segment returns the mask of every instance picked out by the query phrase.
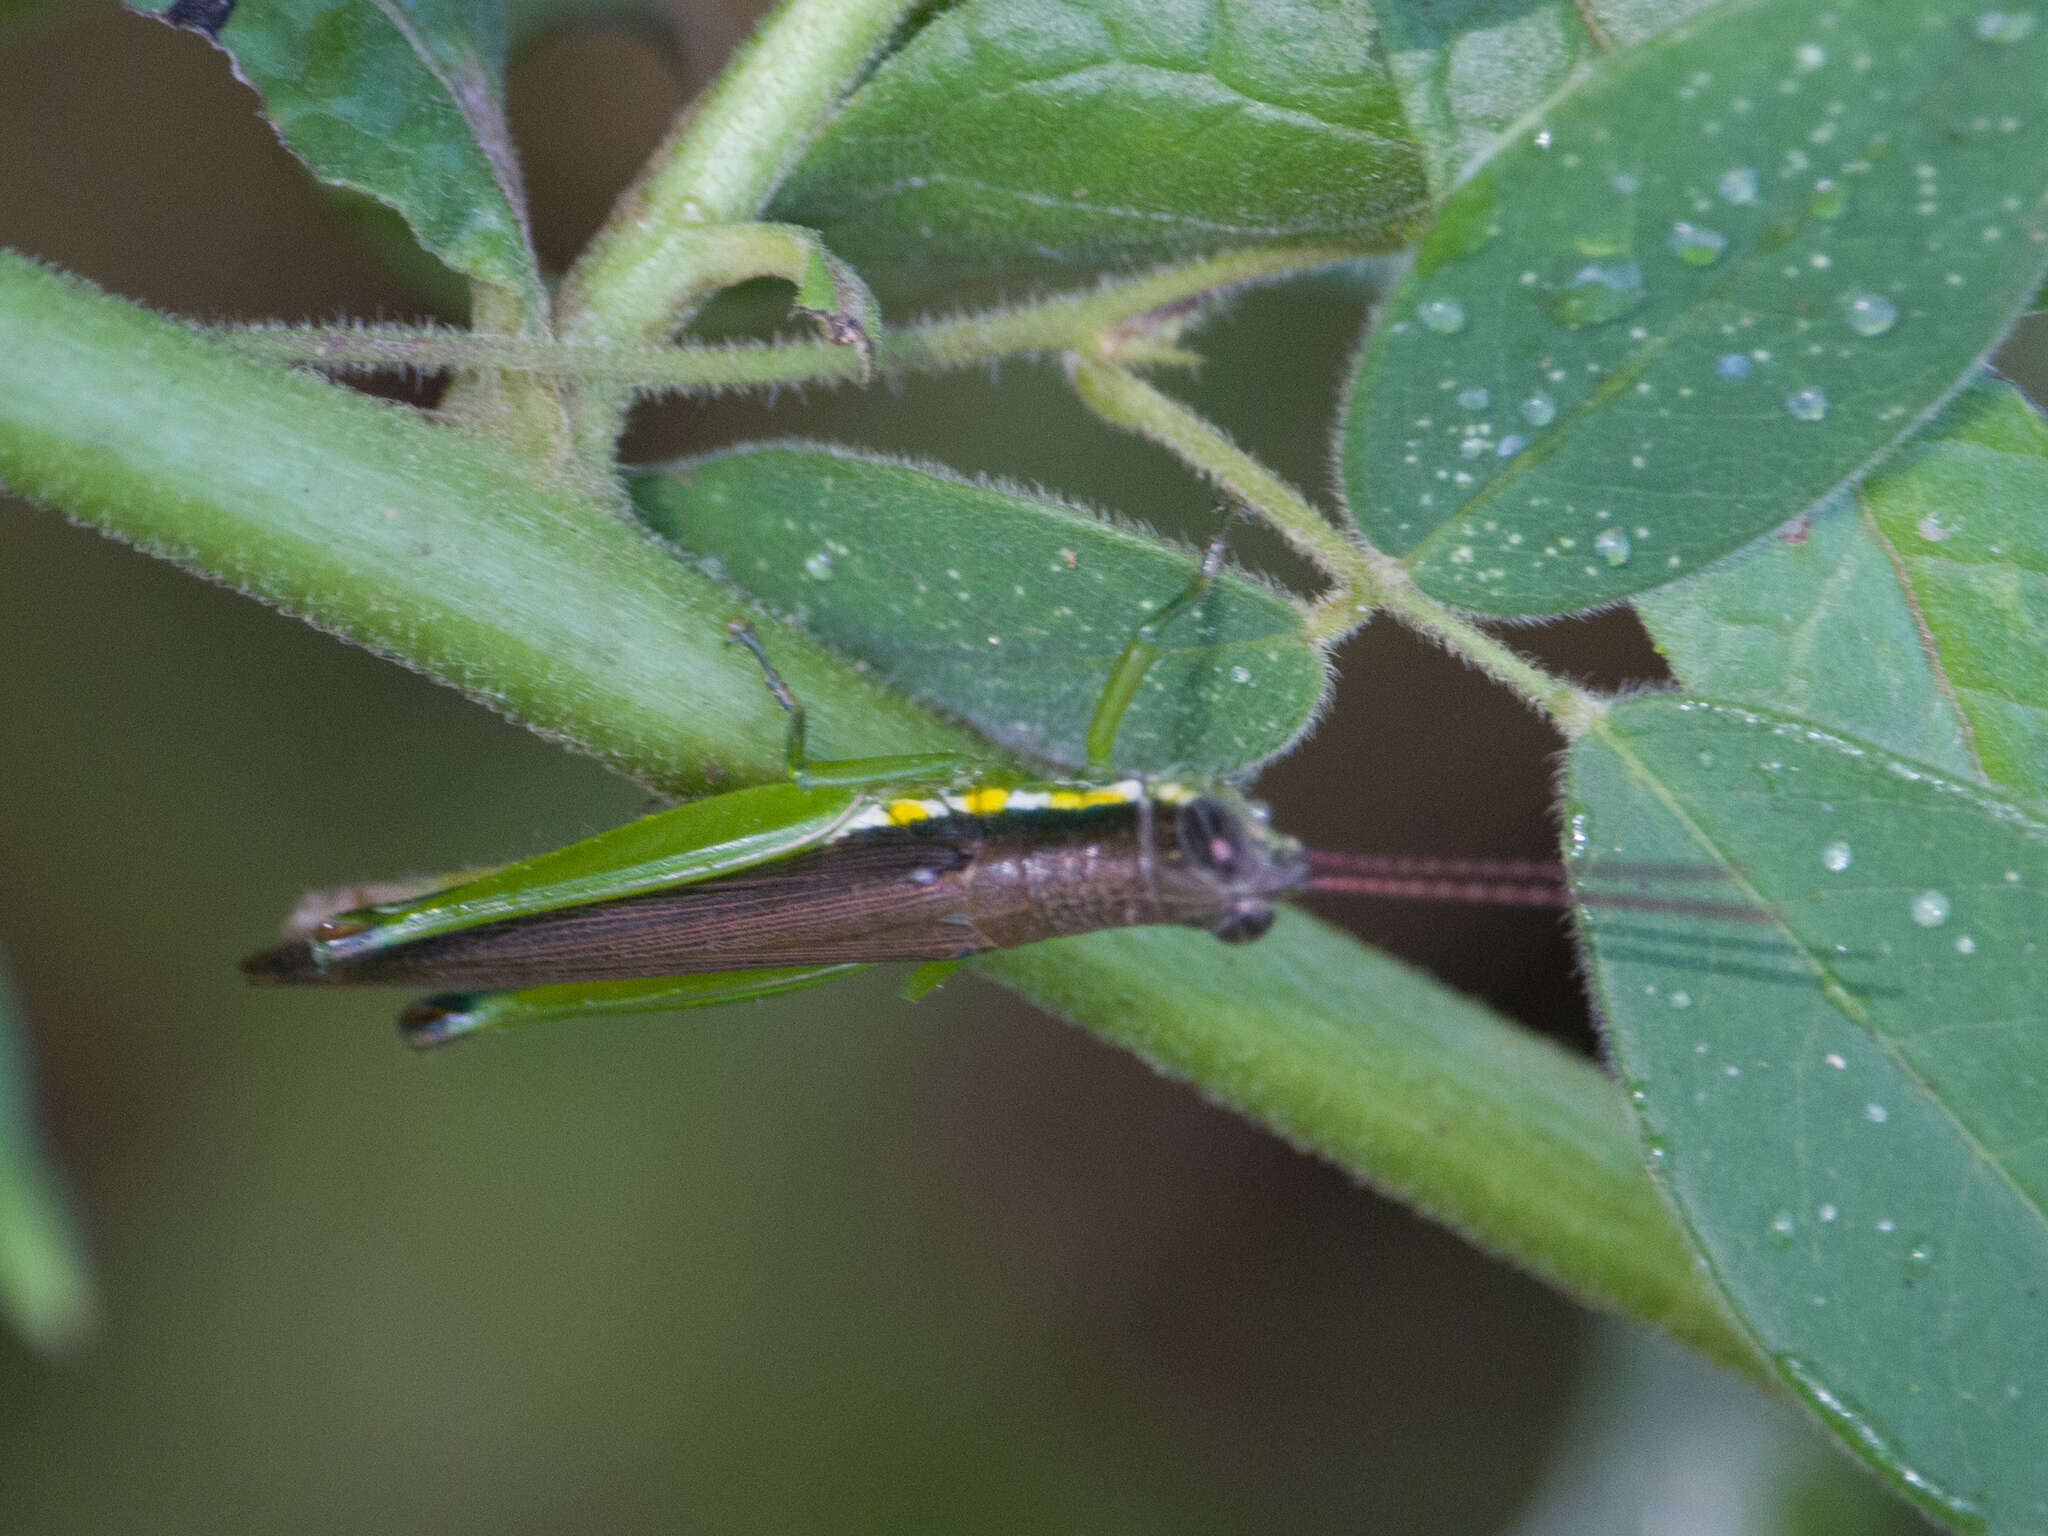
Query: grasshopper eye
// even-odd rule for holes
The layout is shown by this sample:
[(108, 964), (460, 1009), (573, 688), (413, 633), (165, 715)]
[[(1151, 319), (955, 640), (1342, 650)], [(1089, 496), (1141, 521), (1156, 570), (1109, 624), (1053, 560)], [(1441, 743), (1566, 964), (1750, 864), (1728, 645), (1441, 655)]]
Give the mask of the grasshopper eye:
[(1244, 848), (1247, 834), (1242, 822), (1232, 809), (1216, 798), (1203, 796), (1189, 801), (1178, 810), (1176, 821), (1177, 836), (1183, 854), (1194, 866), (1226, 880), (1234, 877), (1245, 863)]
[(1267, 903), (1240, 903), (1232, 908), (1211, 931), (1222, 942), (1235, 945), (1252, 942), (1264, 936), (1275, 922), (1275, 909)]

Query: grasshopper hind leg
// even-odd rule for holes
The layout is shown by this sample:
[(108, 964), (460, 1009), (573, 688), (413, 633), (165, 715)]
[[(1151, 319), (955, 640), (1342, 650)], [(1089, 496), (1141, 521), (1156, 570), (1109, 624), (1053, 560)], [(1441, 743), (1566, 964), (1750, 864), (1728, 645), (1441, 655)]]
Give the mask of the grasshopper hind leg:
[(656, 1013), (770, 997), (800, 990), (867, 967), (856, 962), (812, 966), (709, 973), (649, 979), (555, 984), (516, 989), (438, 993), (409, 1005), (399, 1016), (398, 1029), (403, 1042), (416, 1049), (427, 1050), (473, 1034), (519, 1025), (641, 1013)]

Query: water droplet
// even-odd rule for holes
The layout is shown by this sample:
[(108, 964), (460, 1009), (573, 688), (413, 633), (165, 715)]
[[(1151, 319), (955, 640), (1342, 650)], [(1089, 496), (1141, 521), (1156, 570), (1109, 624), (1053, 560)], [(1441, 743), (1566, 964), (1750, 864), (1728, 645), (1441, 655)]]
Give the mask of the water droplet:
[(1885, 1124), (1889, 1118), (1889, 1112), (1883, 1105), (1873, 1101), (1865, 1104), (1864, 1113), (1866, 1120), (1873, 1124)]
[(1811, 72), (1820, 68), (1826, 63), (1827, 55), (1825, 48), (1816, 42), (1802, 42), (1794, 51), (1794, 61), (1796, 68), (1803, 72)]
[(1472, 387), (1460, 391), (1456, 397), (1457, 403), (1461, 408), (1471, 411), (1484, 410), (1490, 403), (1490, 391), (1484, 387)]
[(1589, 263), (1578, 270), (1565, 287), (1548, 295), (1547, 304), (1554, 319), (1571, 330), (1612, 322), (1632, 312), (1648, 299), (1640, 265), (1634, 262), (1613, 263)]
[(1837, 873), (1845, 871), (1851, 866), (1853, 855), (1852, 849), (1848, 843), (1837, 840), (1829, 843), (1822, 849), (1821, 862), (1826, 870)]
[(1738, 167), (1725, 173), (1719, 180), (1717, 188), (1719, 195), (1725, 202), (1735, 206), (1750, 206), (1759, 202), (1760, 178), (1759, 172), (1754, 167)]
[(1500, 439), (1496, 449), (1497, 457), (1510, 458), (1521, 452), (1527, 445), (1527, 439), (1518, 434), (1510, 434)]
[(1884, 296), (1868, 290), (1856, 290), (1844, 296), (1841, 305), (1846, 323), (1856, 334), (1867, 337), (1882, 336), (1892, 328), (1898, 317), (1896, 305)]
[(1809, 211), (1814, 217), (1824, 220), (1834, 220), (1840, 218), (1848, 209), (1849, 197), (1846, 188), (1834, 181), (1825, 179), (1816, 183), (1808, 205)]
[(1740, 353), (1729, 353), (1721, 356), (1716, 363), (1716, 372), (1722, 379), (1739, 380), (1746, 378), (1751, 371), (1752, 361), (1747, 355)]
[[(1670, 1005), (1676, 1009), (1685, 1009), (1691, 1006), (1692, 1000), (1688, 992), (1682, 991), (1674, 991), (1669, 998)], [(1736, 1069), (1732, 1075), (1739, 1075), (1739, 1069)]]
[(1798, 420), (1817, 423), (1827, 415), (1828, 403), (1825, 393), (1818, 388), (1806, 387), (1791, 393), (1786, 400), (1786, 409)]
[(1947, 920), (1951, 911), (1949, 899), (1939, 890), (1929, 889), (1914, 897), (1910, 909), (1911, 918), (1916, 925), (1926, 928), (1937, 927)]
[(1818, 1207), (1817, 1216), (1822, 1223), (1833, 1223), (1837, 1218), (1839, 1213), (1837, 1207), (1831, 1203), (1823, 1203)]
[(2022, 41), (2035, 31), (2039, 20), (2038, 14), (2032, 11), (2012, 11), (1988, 10), (1977, 16), (1976, 31), (1979, 39), (1990, 43), (2009, 44)]
[(1628, 535), (1619, 528), (1609, 527), (1601, 530), (1592, 541), (1592, 548), (1611, 566), (1620, 567), (1630, 559), (1631, 547)]
[(1667, 243), (1670, 250), (1685, 264), (1698, 267), (1708, 266), (1717, 261), (1727, 247), (1727, 238), (1718, 232), (1683, 220), (1673, 224)]
[(1463, 305), (1454, 299), (1438, 298), (1425, 301), (1417, 307), (1417, 319), (1426, 329), (1441, 334), (1454, 334), (1462, 330), (1466, 322), (1466, 313)]
[(809, 555), (803, 562), (803, 570), (807, 576), (814, 580), (821, 581), (831, 580), (834, 575), (834, 563), (830, 552), (820, 550)]
[(1935, 1267), (1935, 1257), (1933, 1247), (1929, 1242), (1922, 1240), (1913, 1243), (1906, 1254), (1906, 1267), (1909, 1273), (1915, 1276), (1924, 1276), (1932, 1273)]
[(1520, 406), (1520, 414), (1526, 422), (1535, 427), (1547, 426), (1556, 419), (1558, 409), (1555, 401), (1547, 395), (1539, 393), (1528, 397)]
[(1977, 947), (1976, 942), (1971, 935), (1964, 934), (1958, 936), (1954, 941), (1954, 948), (1958, 954), (1967, 956), (1975, 953)]
[(1248, 684), (1252, 678), (1252, 674), (1249, 669), (1241, 665), (1231, 667), (1229, 676), (1233, 682), (1239, 684)]
[(1487, 439), (1476, 435), (1465, 438), (1460, 444), (1460, 456), (1468, 460), (1477, 459), (1487, 451), (1489, 445)]
[(1780, 1210), (1770, 1221), (1769, 1228), (1775, 1240), (1782, 1245), (1790, 1242), (1796, 1231), (1795, 1219), (1789, 1210)]
[(1717, 760), (1716, 756), (1712, 751), (1702, 750), (1697, 755), (1697, 761), (1702, 768), (1710, 768), (1714, 766)]

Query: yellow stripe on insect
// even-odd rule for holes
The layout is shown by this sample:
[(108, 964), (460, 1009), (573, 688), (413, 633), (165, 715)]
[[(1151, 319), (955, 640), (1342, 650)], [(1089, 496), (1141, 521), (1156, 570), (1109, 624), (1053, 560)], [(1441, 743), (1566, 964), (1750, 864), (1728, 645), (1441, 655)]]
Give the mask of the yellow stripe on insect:
[(980, 816), (993, 815), (1003, 810), (1010, 800), (1010, 793), (1007, 789), (996, 787), (985, 787), (967, 791), (961, 798), (962, 808), (970, 814)]
[(930, 818), (934, 813), (928, 803), (917, 799), (899, 799), (888, 803), (886, 808), (889, 819), (895, 825), (906, 825)]

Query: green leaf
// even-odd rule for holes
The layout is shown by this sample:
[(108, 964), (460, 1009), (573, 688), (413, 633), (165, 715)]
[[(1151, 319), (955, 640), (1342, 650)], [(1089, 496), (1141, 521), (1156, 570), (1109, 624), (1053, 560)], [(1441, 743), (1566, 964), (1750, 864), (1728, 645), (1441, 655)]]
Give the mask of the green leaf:
[(1967, 723), (1978, 764), (1993, 782), (2037, 803), (2048, 803), (2048, 422), (2016, 388), (1989, 381), (1961, 396), (1934, 427), (1904, 450), (1859, 490), (1868, 517), (1897, 563), (1928, 634), (1942, 682)]
[(1997, 14), (1957, 0), (1775, 0), (1717, 9), (1620, 59), (1515, 140), (1451, 197), (1360, 359), (1343, 435), (1343, 476), (1372, 539), (1408, 564), (1430, 594), (1488, 613), (1571, 611), (1650, 588), (1701, 568), (1810, 506), (1905, 435), (1969, 371), (2038, 287), (2048, 256), (2048, 28), (1984, 24)]
[(1405, 129), (1367, 0), (1249, 5), (1213, 0), (969, 0), (930, 23), (856, 93), (785, 183), (769, 216), (820, 228), (830, 246), (890, 293), (914, 293), (935, 276), (999, 270), (1005, 278), (1206, 253), (1236, 245), (1350, 243), (1385, 248), (1403, 242), (1427, 202), (1421, 155)]
[(1496, 139), (1559, 92), (1576, 69), (1608, 52), (1632, 47), (1710, 4), (1713, 0), (1590, 0), (1532, 3), (1528, 0), (1383, 0), (1377, 8), (1389, 64), (1412, 131), (1421, 139), (1430, 164), (1430, 184), (1442, 196), (1465, 168), (1491, 149)]
[(1930, 663), (1919, 626), (1893, 565), (1849, 492), (1824, 501), (1809, 521), (1687, 581), (1638, 599), (1636, 606), (1682, 687), (1689, 692), (1794, 714), (1832, 730), (1845, 731), (1955, 775), (1975, 773), (1963, 724)]
[(1586, 1300), (1650, 1321), (1725, 1362), (1751, 1363), (1723, 1316), (1694, 1289), (1692, 1260), (1640, 1167), (1619, 1092), (1598, 1069), (1312, 918), (1287, 910), (1267, 937), (1248, 946), (1222, 946), (1207, 934), (1169, 929), (1106, 932), (978, 958), (972, 966), (1269, 1128)]
[(1833, 498), (1792, 538), (1768, 541), (1740, 557), (1637, 603), (1655, 638), (1687, 690), (1793, 713), (1953, 773), (1985, 776), (2008, 791), (2037, 802), (2048, 799), (2048, 547), (2039, 530), (2048, 502), (2048, 423), (2014, 386), (1988, 378), (1972, 386), (1854, 493)]
[(34, 1113), (28, 1056), (9, 989), (0, 977), (0, 1308), (29, 1342), (47, 1352), (59, 1352), (80, 1343), (93, 1324), (97, 1309), (88, 1263), (59, 1180), (47, 1161)]
[(537, 263), (530, 244), (523, 186), (504, 113), (505, 18), (498, 0), (197, 0), (140, 0), (133, 9), (203, 33), (232, 56), (237, 75), (258, 91), (283, 143), (322, 180), (367, 194), (399, 211), (425, 249), (459, 272), (519, 298), (530, 315), (544, 313)]
[[(1187, 587), (1197, 556), (1045, 496), (819, 446), (790, 444), (745, 448), (635, 476), (632, 491), (645, 521), (834, 647), (869, 663), (888, 684), (964, 718), (1007, 749), (1078, 765), (1091, 712), (1118, 654), (1145, 616)], [(1276, 754), (1303, 732), (1325, 689), (1325, 670), (1290, 601), (1247, 579), (1227, 572), (1197, 607), (1173, 625), (1118, 737), (1119, 762), (1130, 769), (1229, 773)]]
[(2048, 924), (2048, 828), (1986, 791), (1795, 718), (1669, 696), (1624, 703), (1573, 749), (1568, 777), (1577, 876), (1613, 863), (1726, 870), (1766, 924), (1596, 909), (1582, 914), (1600, 1000), (1657, 1169), (1732, 1305), (1784, 1376), (1851, 1446), (1932, 1513), (1957, 1526), (2040, 1531), (2048, 1522), (2038, 1458), (2048, 1434), (2048, 1018), (2036, 947)]

